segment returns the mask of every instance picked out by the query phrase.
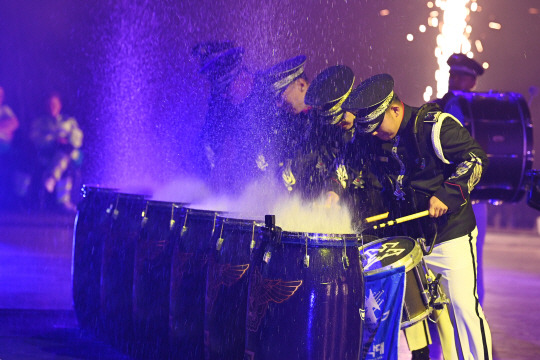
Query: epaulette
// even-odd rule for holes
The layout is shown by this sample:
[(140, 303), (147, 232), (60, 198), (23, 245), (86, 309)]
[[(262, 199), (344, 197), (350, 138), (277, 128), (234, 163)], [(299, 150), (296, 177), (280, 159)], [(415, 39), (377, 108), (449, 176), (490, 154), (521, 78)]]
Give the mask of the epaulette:
[(441, 113), (440, 109), (439, 111), (434, 111), (428, 112), (424, 118), (424, 123), (436, 123), (438, 120), (438, 118)]
[(420, 170), (423, 170), (425, 167), (425, 158), (422, 156), (419, 143), (423, 140), (423, 128), (424, 123), (436, 123), (439, 115), (442, 111), (438, 105), (434, 103), (427, 103), (420, 108), (415, 119), (413, 131), (415, 143), (415, 149), (417, 153), (416, 163)]

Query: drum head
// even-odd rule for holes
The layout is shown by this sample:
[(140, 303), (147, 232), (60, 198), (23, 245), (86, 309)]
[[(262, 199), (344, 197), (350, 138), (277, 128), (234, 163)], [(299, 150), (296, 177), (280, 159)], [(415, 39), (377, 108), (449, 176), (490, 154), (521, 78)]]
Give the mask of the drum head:
[(422, 257), (422, 253), (420, 247), (413, 239), (406, 237), (390, 237), (378, 240), (359, 248), (365, 273), (369, 275), (389, 270), (401, 266), (405, 266), (405, 271), (409, 271), (419, 263)]
[(514, 203), (520, 201), (525, 193), (526, 184), (524, 180), (526, 173), (532, 168), (533, 158), (533, 140), (531, 116), (527, 103), (521, 94), (510, 92), (499, 93), (495, 92), (482, 93), (476, 92), (453, 92), (454, 96), (449, 99), (444, 110), (459, 119), (475, 140), (479, 143), (486, 153), (489, 159), (489, 164), (471, 195), (471, 199)]

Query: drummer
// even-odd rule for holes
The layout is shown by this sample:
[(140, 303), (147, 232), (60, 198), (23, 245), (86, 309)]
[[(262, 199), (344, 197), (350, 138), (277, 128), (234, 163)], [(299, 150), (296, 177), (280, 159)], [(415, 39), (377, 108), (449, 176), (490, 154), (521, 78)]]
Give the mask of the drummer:
[(412, 222), (396, 225), (401, 234), (416, 238), (426, 238), (428, 243), (434, 246), (432, 253), (424, 258), (432, 272), (442, 274), (441, 284), (451, 302), (449, 308), (452, 322), (457, 331), (456, 348), (463, 358), (492, 359), (492, 344), (490, 330), (476, 294), (476, 224), (469, 194), (480, 179), (483, 170), (487, 165), (487, 156), (478, 144), (454, 117), (439, 110), (432, 105), (415, 108), (403, 103), (394, 91), (394, 80), (389, 74), (378, 74), (364, 81), (356, 88), (342, 105), (344, 110), (355, 114), (356, 142), (363, 143), (367, 151), (371, 171), (376, 175), (382, 186), (383, 199), (393, 218), (428, 209), (432, 222)]
[[(333, 122), (337, 123), (344, 116), (339, 107), (352, 88), (354, 76), (348, 67), (332, 67), (326, 70), (315, 78), (307, 90), (304, 101), (311, 110), (305, 120), (305, 129), (299, 136), (296, 147), (290, 157), (285, 160), (281, 168), (281, 177), (287, 190), (293, 194), (299, 194), (303, 200), (311, 201), (316, 199), (323, 193), (326, 186), (325, 180), (329, 178), (328, 174), (331, 170), (338, 151), (329, 132), (337, 132), (329, 125)], [(326, 93), (321, 95), (321, 90), (327, 90), (325, 85), (328, 78), (328, 70), (332, 72), (330, 78), (335, 79), (340, 78), (340, 82), (327, 88), (333, 89), (332, 94)], [(332, 112), (330, 108), (331, 101), (335, 106), (336, 111)], [(327, 105), (328, 112), (321, 109)]]
[[(475, 91), (478, 77), (484, 74), (484, 69), (478, 62), (464, 54), (457, 53), (452, 55), (448, 58), (447, 63), (450, 67), (449, 74), (448, 91), (443, 98), (432, 101), (439, 105), (444, 111), (453, 115), (460, 121), (464, 120), (461, 108), (451, 105), (447, 106), (449, 99), (454, 96), (454, 92), (458, 91), (463, 92)], [(477, 278), (478, 282), (477, 287), (477, 291), (480, 303), (483, 304), (484, 296), (483, 265), (483, 249), (487, 227), (487, 205), (484, 201), (472, 205), (475, 213), (478, 231), (477, 242)]]
[(439, 105), (443, 110), (447, 111), (449, 110), (445, 108), (448, 101), (453, 95), (453, 91), (469, 92), (475, 90), (477, 82), (477, 77), (483, 75), (484, 71), (483, 67), (478, 62), (462, 53), (455, 53), (448, 58), (447, 63), (450, 67), (449, 73), (448, 92), (443, 98), (432, 101)]
[[(325, 183), (327, 192), (327, 205), (332, 208), (338, 201), (340, 206), (345, 205), (351, 210), (353, 225), (357, 229), (362, 227), (361, 221), (370, 215), (382, 213), (387, 211), (381, 199), (380, 193), (382, 186), (370, 170), (367, 149), (364, 142), (355, 140), (355, 116), (350, 112), (344, 111), (341, 107), (353, 89), (355, 77), (352, 70), (348, 66), (339, 65), (329, 67), (320, 73), (313, 81), (306, 95), (306, 102), (314, 107), (315, 112), (321, 123), (336, 127), (341, 133), (341, 145), (330, 161), (332, 168), (327, 174), (328, 178)], [(429, 355), (427, 346), (431, 343), (427, 322), (423, 321), (405, 329), (405, 335), (414, 359), (426, 359)], [(392, 228), (385, 228), (377, 231), (375, 235), (382, 237), (397, 235)], [(316, 172), (300, 167), (304, 171), (299, 174), (308, 174), (300, 178), (316, 179)], [(308, 154), (295, 162), (296, 168), (307, 163), (310, 155)], [(323, 134), (319, 134), (313, 138), (312, 143), (321, 141), (321, 136), (327, 136), (332, 133), (327, 131)], [(369, 229), (364, 229), (363, 234), (374, 233)]]

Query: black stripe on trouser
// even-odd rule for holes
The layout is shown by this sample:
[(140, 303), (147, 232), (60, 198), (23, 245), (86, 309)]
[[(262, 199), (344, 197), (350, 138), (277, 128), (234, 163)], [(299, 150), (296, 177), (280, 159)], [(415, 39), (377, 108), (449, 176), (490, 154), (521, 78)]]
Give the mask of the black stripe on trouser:
[(488, 346), (487, 343), (484, 325), (484, 320), (480, 317), (479, 313), (479, 309), (480, 305), (479, 300), (476, 294), (477, 290), (477, 278), (476, 263), (476, 259), (474, 253), (474, 249), (473, 238), (472, 233), (469, 233), (469, 242), (472, 261), (474, 276), (474, 280), (473, 295), (475, 299), (475, 310), (479, 320), (482, 337), (483, 346), (484, 350), (484, 359), (489, 360)]
[(422, 324), (424, 331), (424, 335), (426, 339), (426, 342), (429, 346), (429, 330), (427, 326), (427, 320), (423, 320), (422, 323)]

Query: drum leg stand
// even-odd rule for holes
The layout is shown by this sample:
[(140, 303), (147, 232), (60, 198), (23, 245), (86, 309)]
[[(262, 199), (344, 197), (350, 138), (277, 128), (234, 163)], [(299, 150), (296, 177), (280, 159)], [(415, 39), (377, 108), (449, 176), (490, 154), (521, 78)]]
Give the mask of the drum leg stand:
[(436, 324), (444, 357), (445, 360), (457, 360), (458, 357), (455, 340), (454, 329), (453, 325), (450, 319), (448, 308), (449, 301), (443, 290), (439, 285), (440, 274), (435, 277), (431, 270), (427, 269), (429, 273), (428, 278), (428, 282), (430, 285), (430, 289), (433, 295), (431, 304), (434, 309), (430, 315), (430, 320)]

